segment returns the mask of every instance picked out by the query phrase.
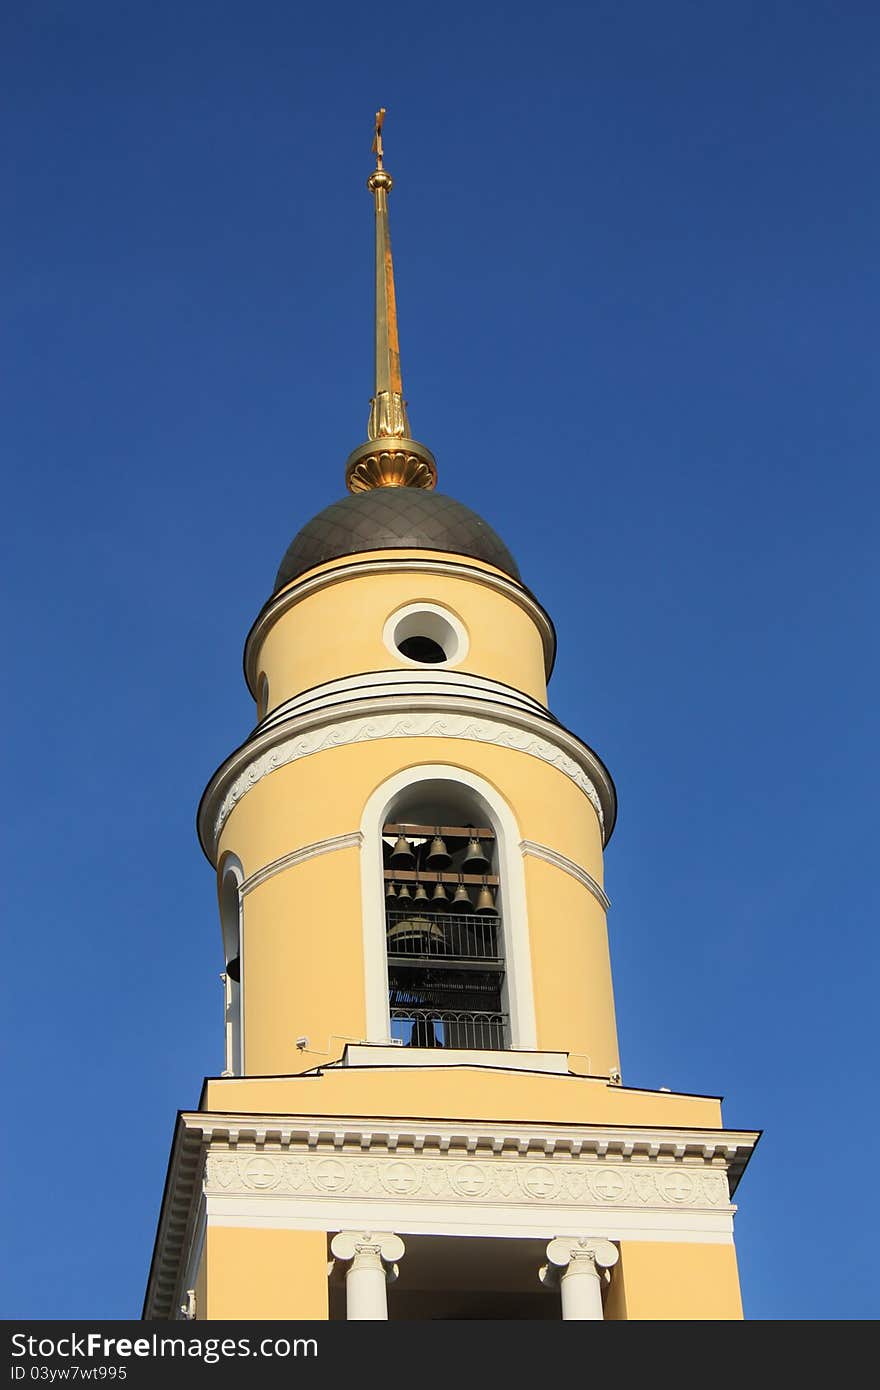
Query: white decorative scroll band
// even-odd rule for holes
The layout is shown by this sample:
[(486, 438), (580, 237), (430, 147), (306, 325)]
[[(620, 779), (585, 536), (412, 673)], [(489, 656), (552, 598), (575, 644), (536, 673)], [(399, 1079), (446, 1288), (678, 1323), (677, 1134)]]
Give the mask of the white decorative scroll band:
[(257, 870), (241, 883), (240, 892), (243, 896), (260, 886), (276, 874), (305, 862), (316, 856), (343, 849), (360, 847), (363, 837), (360, 831), (354, 831), (309, 844), (282, 856)]
[(558, 852), (537, 842), (522, 840), (520, 847), (523, 855), (529, 855), (548, 863), (573, 877), (595, 897), (606, 912), (610, 907), (610, 901), (599, 883), (580, 865)]
[[(199, 814), (199, 831), (203, 847), (213, 863), (221, 831), (230, 813), (247, 792), (273, 771), (307, 757), (324, 751), (375, 740), (417, 737), (466, 740), (507, 748), (541, 760), (568, 777), (590, 800), (607, 840), (614, 817), (615, 803), (613, 786), (598, 758), (571, 733), (523, 711), (507, 711), (488, 705), (478, 714), (460, 707), (463, 702), (438, 698), (428, 702), (422, 699), (415, 710), (402, 701), (397, 713), (387, 713), (388, 701), (377, 702), (375, 714), (364, 701), (356, 710), (335, 709), (332, 718), (325, 713), (305, 716), (255, 736), (215, 773), (202, 799)], [(604, 795), (600, 800), (597, 781)]]
[(610, 1165), (607, 1161), (557, 1160), (454, 1158), (439, 1154), (399, 1157), (395, 1155), (321, 1156), (305, 1152), (243, 1152), (209, 1152), (204, 1186), (207, 1195), (288, 1194), (291, 1198), (332, 1196), (336, 1200), (382, 1197), (423, 1202), (501, 1202), (588, 1207), (671, 1208), (699, 1210), (731, 1210), (726, 1172), (702, 1164), (692, 1168), (649, 1161), (641, 1164)]

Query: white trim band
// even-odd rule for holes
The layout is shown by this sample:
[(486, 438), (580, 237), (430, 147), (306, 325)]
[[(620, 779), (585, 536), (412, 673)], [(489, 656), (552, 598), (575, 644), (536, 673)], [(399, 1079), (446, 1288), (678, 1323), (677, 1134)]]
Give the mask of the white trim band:
[(360, 831), (354, 831), (309, 844), (278, 858), (256, 871), (241, 883), (240, 892), (243, 897), (280, 872), (303, 863), (317, 856), (343, 849), (360, 847), (363, 837)]
[(442, 697), (451, 695), (472, 698), (530, 712), (552, 724), (556, 723), (546, 706), (533, 697), (505, 684), (477, 674), (446, 669), (440, 665), (427, 666), (412, 662), (406, 670), (383, 670), (367, 672), (330, 681), (308, 689), (278, 705), (259, 722), (260, 734), (295, 715), (325, 710), (360, 699), (376, 699), (384, 696), (401, 697)]
[(572, 876), (594, 896), (606, 912), (612, 905), (600, 884), (590, 875), (588, 871), (574, 861), (547, 846), (528, 840), (523, 840), (520, 847), (524, 856), (529, 855), (545, 862)]

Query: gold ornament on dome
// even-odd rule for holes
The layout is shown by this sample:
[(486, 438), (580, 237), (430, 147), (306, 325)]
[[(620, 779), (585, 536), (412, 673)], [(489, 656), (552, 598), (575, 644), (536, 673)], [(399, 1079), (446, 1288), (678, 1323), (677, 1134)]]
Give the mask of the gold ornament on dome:
[(370, 448), (368, 452), (359, 457), (352, 456), (346, 470), (346, 486), (350, 492), (357, 493), (384, 487), (406, 487), (432, 489), (436, 484), (436, 465), (423, 454), (412, 453), (405, 449), (384, 448), (380, 449)]

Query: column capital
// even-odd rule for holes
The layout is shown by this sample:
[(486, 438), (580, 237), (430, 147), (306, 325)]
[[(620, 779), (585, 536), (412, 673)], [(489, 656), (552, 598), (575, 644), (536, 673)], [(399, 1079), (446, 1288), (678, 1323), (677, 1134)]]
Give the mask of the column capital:
[(563, 1320), (603, 1320), (602, 1290), (604, 1281), (609, 1278), (606, 1271), (618, 1262), (619, 1252), (614, 1244), (605, 1238), (584, 1236), (580, 1237), (557, 1237), (551, 1240), (546, 1249), (548, 1263), (539, 1270), (540, 1281), (548, 1288), (558, 1288), (561, 1298)]
[(549, 1242), (546, 1249), (548, 1263), (541, 1268), (539, 1275), (541, 1282), (548, 1286), (556, 1286), (562, 1278), (575, 1273), (591, 1274), (600, 1279), (601, 1271), (613, 1267), (619, 1260), (619, 1250), (612, 1242), (604, 1238), (583, 1236), (579, 1237), (556, 1237)]
[(380, 1232), (343, 1231), (334, 1236), (331, 1242), (331, 1254), (340, 1261), (351, 1262), (361, 1267), (372, 1265), (380, 1265), (387, 1268), (386, 1273), (392, 1275), (396, 1274), (396, 1262), (401, 1259), (405, 1251), (404, 1241), (394, 1233)]
[(346, 1263), (346, 1316), (348, 1320), (388, 1320), (387, 1284), (396, 1279), (399, 1270), (395, 1261), (401, 1258), (405, 1250), (404, 1242), (395, 1234), (386, 1232), (344, 1231), (336, 1234), (331, 1241), (331, 1252), (334, 1257)]

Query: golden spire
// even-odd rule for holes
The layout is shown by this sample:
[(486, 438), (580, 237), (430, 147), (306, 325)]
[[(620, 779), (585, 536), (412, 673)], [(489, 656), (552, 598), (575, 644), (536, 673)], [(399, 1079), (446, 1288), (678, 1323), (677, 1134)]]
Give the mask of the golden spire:
[(382, 129), (386, 112), (382, 107), (376, 114), (372, 149), (376, 156), (376, 167), (368, 179), (367, 186), (374, 196), (376, 235), (375, 387), (368, 424), (368, 442), (357, 449), (349, 458), (346, 469), (346, 484), (351, 492), (360, 492), (384, 486), (434, 488), (437, 476), (436, 465), (430, 451), (411, 439), (406, 403), (403, 398), (396, 302), (388, 214), (388, 197), (394, 182), (384, 167)]
[(372, 148), (376, 155), (376, 169), (369, 177), (367, 186), (374, 195), (376, 220), (376, 293), (375, 390), (368, 427), (368, 437), (372, 440), (382, 437), (409, 437), (409, 427), (405, 402), (403, 398), (396, 305), (388, 214), (388, 195), (394, 183), (383, 167), (382, 127), (386, 111), (383, 107), (376, 115), (375, 135)]

